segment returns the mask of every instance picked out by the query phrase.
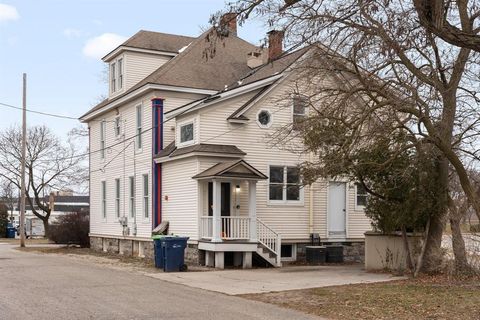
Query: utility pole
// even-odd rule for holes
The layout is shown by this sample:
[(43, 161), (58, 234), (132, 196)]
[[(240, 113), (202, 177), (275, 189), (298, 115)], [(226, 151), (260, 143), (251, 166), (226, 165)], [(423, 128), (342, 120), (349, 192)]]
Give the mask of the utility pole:
[(26, 80), (27, 78), (26, 73), (23, 73), (23, 100), (22, 104), (23, 110), (22, 133), (22, 144), (21, 179), (21, 188), (20, 211), (20, 247), (25, 247), (25, 198), (26, 194), (25, 181), (26, 154), (26, 93)]

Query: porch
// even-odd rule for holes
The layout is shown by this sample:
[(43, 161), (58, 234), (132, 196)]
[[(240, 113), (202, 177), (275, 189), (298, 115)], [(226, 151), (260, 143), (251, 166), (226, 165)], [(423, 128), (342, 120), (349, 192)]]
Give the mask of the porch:
[(243, 160), (237, 160), (219, 163), (197, 175), (192, 178), (199, 180), (199, 195), (201, 211), (199, 218), (199, 250), (206, 250), (206, 265), (222, 269), (225, 265), (225, 252), (234, 252), (234, 265), (248, 268), (252, 268), (252, 255), (256, 253), (271, 265), (278, 267), (280, 262), (281, 236), (257, 217), (256, 210), (256, 202), (257, 196), (256, 191), (257, 181), (268, 178)]

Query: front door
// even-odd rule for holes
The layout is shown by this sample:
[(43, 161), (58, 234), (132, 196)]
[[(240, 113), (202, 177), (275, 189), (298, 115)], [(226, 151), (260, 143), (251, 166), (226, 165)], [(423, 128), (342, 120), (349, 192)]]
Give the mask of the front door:
[(346, 234), (346, 183), (333, 181), (329, 183), (328, 196), (328, 238), (345, 238)]
[[(222, 182), (221, 185), (221, 205), (220, 203), (221, 216), (230, 216), (231, 210), (231, 184), (228, 182)], [(213, 215), (213, 183), (209, 181), (208, 186), (208, 215), (211, 216)]]

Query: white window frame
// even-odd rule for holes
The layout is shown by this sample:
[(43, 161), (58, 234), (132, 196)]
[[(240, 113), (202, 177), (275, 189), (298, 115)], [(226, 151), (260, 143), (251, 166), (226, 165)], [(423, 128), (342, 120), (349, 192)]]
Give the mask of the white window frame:
[[(358, 204), (358, 187), (359, 183), (358, 182), (354, 184), (355, 190), (355, 210), (356, 210), (360, 211), (365, 209), (365, 205), (362, 205)], [(366, 194), (366, 200), (368, 203), (368, 194), (365, 190)]]
[(115, 181), (115, 217), (118, 219), (121, 215), (121, 182), (120, 178), (117, 178), (113, 181)]
[[(295, 127), (295, 117), (302, 117), (305, 119), (308, 117), (309, 113), (309, 108), (308, 103), (306, 105), (303, 114), (299, 113), (295, 113), (295, 98), (298, 97), (302, 97), (306, 98), (306, 96), (299, 94), (294, 94), (292, 98), (292, 105), (291, 109), (292, 113), (292, 121), (293, 129), (297, 129)], [(308, 101), (308, 99), (306, 100)]]
[[(299, 177), (299, 200), (287, 200), (287, 167), (294, 167), (298, 168), (298, 165), (280, 164), (269, 164), (267, 168), (268, 175), (267, 196), (267, 203), (270, 205), (283, 205), (300, 206), (304, 206), (304, 189), (301, 183), (301, 177)], [(282, 200), (270, 200), (270, 167), (283, 167), (283, 173), (282, 194)]]
[(123, 57), (117, 60), (117, 73), (118, 71), (117, 80), (117, 84), (118, 90), (122, 90), (123, 89), (124, 75), (124, 61)]
[(118, 138), (122, 136), (122, 120), (120, 115), (116, 115), (114, 121), (114, 133), (116, 138)]
[(105, 119), (102, 119), (100, 123), (100, 157), (103, 161), (105, 159), (106, 153), (106, 123)]
[[(261, 109), (256, 113), (256, 117), (255, 119), (258, 126), (263, 129), (267, 129), (271, 127), (273, 123), (273, 113), (268, 109)], [(263, 125), (263, 124), (259, 122), (258, 118), (261, 112), (268, 112), (270, 116), (270, 120), (268, 124), (267, 125)]]
[[(196, 136), (196, 130), (195, 123), (195, 119), (190, 119), (190, 120), (179, 122), (177, 128), (178, 128), (178, 132), (177, 139), (178, 137), (178, 142), (177, 146), (181, 147), (195, 144)], [(181, 128), (188, 125), (192, 125), (193, 127), (193, 137), (192, 139), (187, 141), (181, 142)]]
[(149, 182), (150, 184), (149, 174), (147, 173), (142, 175), (142, 179), (143, 201), (143, 208), (142, 206), (143, 218), (145, 220), (149, 220), (150, 218), (150, 211), (149, 213), (150, 207), (150, 198), (149, 194), (150, 192), (150, 187)]
[(143, 147), (143, 132), (142, 134), (143, 128), (143, 106), (142, 104), (138, 104), (135, 108), (135, 129), (136, 127), (135, 134), (135, 140), (136, 150), (141, 151)]
[(115, 61), (110, 64), (110, 91), (111, 93), (115, 93), (117, 91), (116, 88), (117, 70), (116, 65), (116, 61)]
[(107, 185), (105, 180), (102, 180), (101, 183), (101, 208), (102, 220), (106, 221), (107, 217)]
[(135, 177), (136, 176), (129, 176), (128, 180), (129, 182), (128, 188), (129, 190), (129, 216), (132, 218), (134, 218), (136, 213), (136, 189), (135, 182), (136, 184)]

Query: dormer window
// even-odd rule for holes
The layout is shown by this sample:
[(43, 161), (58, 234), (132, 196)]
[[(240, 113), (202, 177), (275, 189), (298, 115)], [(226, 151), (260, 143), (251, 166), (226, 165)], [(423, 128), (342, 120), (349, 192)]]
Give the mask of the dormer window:
[(116, 63), (112, 63), (110, 67), (111, 88), (111, 92), (115, 92), (116, 90)]
[(118, 76), (118, 89), (122, 89), (123, 85), (123, 59), (119, 59), (117, 62)]
[(187, 119), (189, 120), (182, 121), (176, 124), (176, 141), (177, 147), (182, 147), (191, 145), (195, 143), (196, 139), (195, 125), (196, 119)]
[(124, 71), (123, 58), (120, 58), (110, 64), (110, 89), (111, 93), (114, 93), (119, 90), (123, 88), (124, 80)]

